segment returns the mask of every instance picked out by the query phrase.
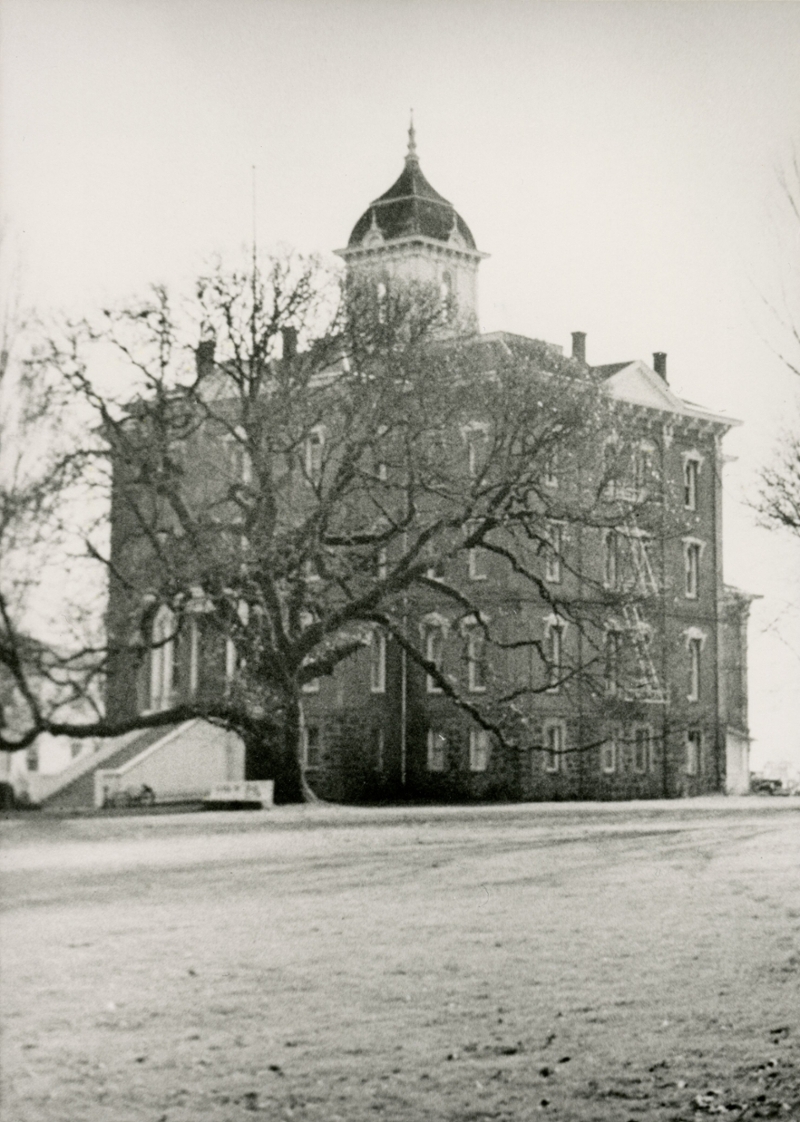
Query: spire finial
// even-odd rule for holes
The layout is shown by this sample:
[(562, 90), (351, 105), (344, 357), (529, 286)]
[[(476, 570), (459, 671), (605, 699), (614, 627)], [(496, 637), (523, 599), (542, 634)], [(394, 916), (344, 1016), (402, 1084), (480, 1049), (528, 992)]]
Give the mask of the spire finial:
[(413, 116), (413, 109), (410, 110), (410, 124), (408, 132), (408, 150), (406, 158), (406, 162), (413, 161), (417, 161), (418, 159), (416, 148), (415, 130)]

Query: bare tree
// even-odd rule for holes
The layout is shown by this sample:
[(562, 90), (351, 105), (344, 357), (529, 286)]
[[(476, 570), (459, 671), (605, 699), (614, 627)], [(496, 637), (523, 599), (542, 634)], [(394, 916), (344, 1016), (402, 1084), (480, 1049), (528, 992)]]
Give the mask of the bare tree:
[[(785, 266), (784, 275), (779, 278), (776, 296), (767, 302), (770, 313), (782, 336), (783, 342), (776, 351), (788, 371), (800, 377), (800, 246), (800, 158), (795, 150), (778, 176), (781, 201), (780, 236)], [(787, 429), (781, 434), (772, 462), (761, 470), (760, 489), (754, 506), (766, 525), (800, 534), (800, 433)]]
[[(192, 301), (176, 305), (160, 287), (143, 303), (73, 325), (39, 354), (31, 369), (48, 376), (55, 371), (93, 410), (110, 467), (110, 547), (85, 534), (89, 553), (107, 569), (110, 597), (105, 642), (76, 649), (59, 664), (84, 683), (107, 674), (106, 712), (96, 720), (68, 721), (48, 712), (26, 673), (13, 618), (5, 612), (0, 657), (24, 698), (25, 727), (0, 741), (7, 750), (25, 746), (41, 731), (74, 736), (109, 735), (201, 717), (235, 730), (245, 741), (250, 773), (275, 777), (278, 800), (300, 799), (303, 785), (299, 755), (303, 686), (336, 671), (368, 643), (376, 629), (391, 637), (456, 705), (509, 746), (520, 737), (530, 696), (603, 674), (602, 619), (611, 606), (642, 591), (636, 583), (611, 592), (573, 566), (557, 583), (547, 579), (547, 566), (566, 565), (554, 528), (616, 526), (644, 508), (642, 479), (635, 494), (608, 485), (627, 470), (630, 449), (620, 440), (614, 458), (584, 470), (610, 426), (610, 405), (590, 370), (549, 345), (508, 336), (448, 339), (439, 292), (419, 286), (386, 287), (352, 282), (341, 292), (313, 261), (293, 258), (256, 272), (213, 269), (199, 280)], [(488, 648), (506, 667), (480, 698), (463, 690), (407, 622), (440, 604), (479, 637), (482, 674)], [(543, 604), (584, 631), (588, 641), (566, 659), (524, 626), (525, 613), (487, 602), (487, 585), (458, 578), (466, 562), (499, 566), (516, 605)], [(171, 677), (179, 646), (193, 645), (205, 670), (191, 682), (159, 681), (157, 704), (142, 705), (142, 678), (154, 660)], [(99, 391), (98, 366), (107, 383), (112, 360), (131, 374), (117, 394)], [(523, 682), (511, 664), (522, 657), (539, 668)], [(556, 457), (562, 485), (551, 486)]]

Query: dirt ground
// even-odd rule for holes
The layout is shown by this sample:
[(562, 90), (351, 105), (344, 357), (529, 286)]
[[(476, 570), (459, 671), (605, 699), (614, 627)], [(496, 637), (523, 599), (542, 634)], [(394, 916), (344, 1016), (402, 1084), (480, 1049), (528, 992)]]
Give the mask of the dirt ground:
[(749, 799), (627, 804), (575, 804), (404, 810), (285, 808), (276, 811), (55, 820), (31, 815), (2, 821), (2, 1118), (12, 1122), (223, 1122), (252, 1117), (333, 1122), (455, 1120), (700, 1120), (705, 1117), (800, 1119), (800, 799)]

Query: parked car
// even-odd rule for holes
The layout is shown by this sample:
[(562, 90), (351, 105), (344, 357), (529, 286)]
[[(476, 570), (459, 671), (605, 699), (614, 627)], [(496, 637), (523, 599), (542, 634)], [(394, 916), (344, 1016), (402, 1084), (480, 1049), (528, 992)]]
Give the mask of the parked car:
[(779, 795), (789, 795), (789, 790), (783, 788), (781, 779), (772, 779), (755, 777), (751, 781), (751, 791), (758, 794)]

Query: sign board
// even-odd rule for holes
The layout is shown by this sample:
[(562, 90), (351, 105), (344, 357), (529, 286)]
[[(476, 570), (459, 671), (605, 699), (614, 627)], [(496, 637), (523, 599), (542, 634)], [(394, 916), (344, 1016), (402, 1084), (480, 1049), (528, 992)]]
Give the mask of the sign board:
[(207, 807), (220, 806), (226, 806), (270, 808), (273, 804), (274, 781), (270, 780), (250, 781), (229, 782), (215, 785), (204, 798), (203, 802)]

